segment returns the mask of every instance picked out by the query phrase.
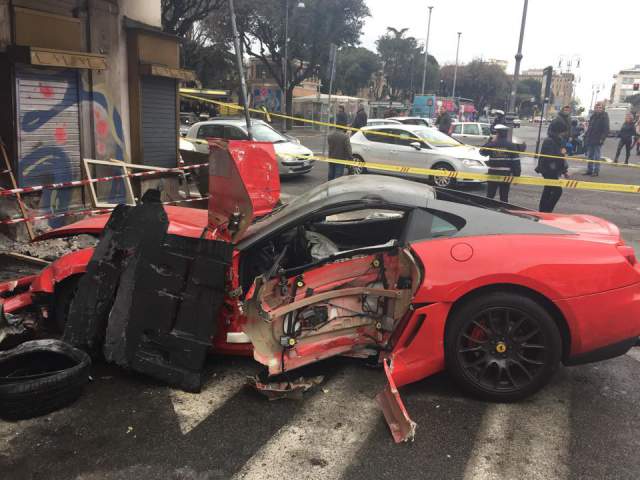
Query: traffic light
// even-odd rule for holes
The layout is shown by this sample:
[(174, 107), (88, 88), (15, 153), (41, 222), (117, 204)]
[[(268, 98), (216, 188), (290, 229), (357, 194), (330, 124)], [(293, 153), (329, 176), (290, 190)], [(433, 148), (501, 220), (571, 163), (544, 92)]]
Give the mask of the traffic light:
[(636, 91), (640, 90), (640, 83), (634, 83), (633, 86), (633, 90)]

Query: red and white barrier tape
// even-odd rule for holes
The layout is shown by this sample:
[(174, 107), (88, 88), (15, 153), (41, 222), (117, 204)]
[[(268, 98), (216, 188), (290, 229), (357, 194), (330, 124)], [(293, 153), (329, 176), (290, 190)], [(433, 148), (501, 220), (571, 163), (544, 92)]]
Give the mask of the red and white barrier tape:
[[(60, 213), (42, 215), (25, 218), (19, 218), (3, 220), (0, 220), (0, 224), (13, 224), (22, 223), (27, 221), (31, 222), (35, 221), (72, 216), (102, 214), (111, 212), (114, 208), (108, 208), (106, 209), (91, 209), (72, 211)], [(204, 197), (190, 198), (186, 199), (162, 202), (163, 205), (168, 205), (178, 203), (186, 203), (204, 200), (209, 198), (209, 196), (202, 196)]]
[(47, 185), (27, 187), (11, 189), (0, 189), (0, 197), (24, 193), (30, 193), (44, 190), (57, 189), (81, 186), (93, 183), (105, 182), (113, 180), (122, 179), (127, 177), (134, 178), (170, 173), (181, 173), (187, 170), (191, 170), (203, 167), (208, 166), (208, 163), (192, 165), (182, 167), (161, 169), (161, 170), (146, 171), (120, 175), (104, 177), (57, 183), (47, 184)]

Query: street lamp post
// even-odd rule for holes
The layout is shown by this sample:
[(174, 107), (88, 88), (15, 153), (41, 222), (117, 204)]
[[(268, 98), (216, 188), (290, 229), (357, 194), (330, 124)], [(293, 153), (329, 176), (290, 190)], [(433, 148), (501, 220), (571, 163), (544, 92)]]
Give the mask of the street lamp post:
[[(289, 0), (285, 0), (285, 14), (284, 37), (283, 54), (284, 52), (283, 65), (283, 73), (282, 75), (283, 79), (282, 98), (281, 113), (286, 115), (287, 100), (288, 96), (287, 92), (288, 68), (288, 42), (289, 38), (288, 34), (289, 20)], [(305, 8), (305, 3), (301, 1), (297, 3), (297, 8)], [(287, 121), (285, 118), (284, 126), (285, 126), (284, 130), (287, 131)]]
[(430, 28), (431, 18), (433, 6), (428, 6), (429, 13), (428, 20), (427, 34), (426, 38), (425, 49), (424, 63), (422, 79), (421, 93), (424, 95), (425, 94), (426, 78), (428, 59), (428, 52), (430, 32)]
[(508, 112), (514, 112), (517, 91), (517, 87), (519, 78), (520, 64), (523, 56), (522, 53), (522, 47), (525, 27), (526, 23), (526, 19), (528, 4), (528, 0), (524, 0), (523, 12), (522, 17), (519, 41), (518, 46), (518, 50), (514, 60), (516, 60), (515, 65), (512, 89), (511, 92), (508, 105)]
[(452, 92), (451, 97), (455, 98), (456, 85), (457, 81), (457, 73), (459, 57), (459, 50), (461, 34), (463, 32), (457, 32), (458, 37), (457, 42), (456, 56), (456, 60), (454, 70), (454, 76), (453, 81)]

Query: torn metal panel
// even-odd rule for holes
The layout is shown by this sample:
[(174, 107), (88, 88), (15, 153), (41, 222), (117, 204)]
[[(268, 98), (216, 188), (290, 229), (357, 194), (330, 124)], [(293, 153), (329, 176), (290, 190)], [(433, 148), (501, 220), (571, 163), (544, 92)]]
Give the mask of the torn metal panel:
[(217, 315), (224, 299), (226, 271), (231, 262), (233, 247), (225, 242), (168, 235), (168, 219), (161, 204), (147, 192), (140, 206), (132, 207), (118, 207), (107, 224), (101, 241), (96, 248), (87, 271), (80, 281), (77, 293), (71, 306), (64, 337), (68, 342), (93, 352), (101, 347), (106, 360), (191, 391), (198, 391), (201, 386), (201, 370), (215, 333)]
[(161, 204), (152, 201), (148, 201), (137, 207), (121, 205), (114, 210), (105, 227), (101, 240), (97, 246), (87, 267), (87, 273), (80, 278), (77, 292), (70, 307), (63, 338), (67, 342), (95, 355), (98, 353), (103, 343), (107, 320), (115, 297), (121, 274), (140, 243), (145, 239), (162, 237), (168, 226), (168, 219)]
[(402, 401), (392, 376), (392, 369), (388, 359), (383, 360), (384, 368), (388, 383), (384, 390), (375, 397), (382, 410), (395, 442), (398, 443), (402, 442), (413, 441), (417, 424), (411, 420)]
[(262, 382), (257, 375), (253, 377), (248, 377), (248, 383), (270, 400), (287, 399), (292, 399), (301, 400), (303, 397), (303, 393), (315, 386), (321, 384), (324, 380), (324, 376), (316, 376), (308, 378), (301, 377), (295, 380), (279, 382)]

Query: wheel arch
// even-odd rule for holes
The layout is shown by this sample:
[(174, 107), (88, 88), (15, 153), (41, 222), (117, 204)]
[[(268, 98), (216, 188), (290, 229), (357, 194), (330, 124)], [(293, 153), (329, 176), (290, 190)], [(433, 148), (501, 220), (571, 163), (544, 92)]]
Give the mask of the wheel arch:
[(513, 293), (529, 297), (541, 305), (551, 315), (559, 330), (562, 342), (562, 361), (564, 362), (568, 357), (571, 351), (571, 332), (565, 317), (561, 310), (545, 295), (531, 288), (516, 284), (506, 283), (500, 283), (479, 287), (466, 293), (454, 301), (448, 313), (445, 325), (445, 333), (450, 323), (450, 320), (458, 309), (472, 298), (496, 292), (502, 292)]

